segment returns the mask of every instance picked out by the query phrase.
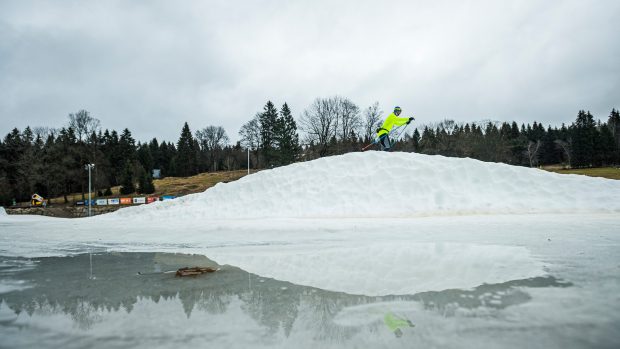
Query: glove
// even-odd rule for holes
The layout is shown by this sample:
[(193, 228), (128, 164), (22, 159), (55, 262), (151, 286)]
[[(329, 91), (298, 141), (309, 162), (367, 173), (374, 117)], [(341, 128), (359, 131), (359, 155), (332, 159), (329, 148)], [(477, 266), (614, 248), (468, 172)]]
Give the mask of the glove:
[(412, 117), (411, 116), (407, 122), (407, 125), (413, 120), (415, 119)]

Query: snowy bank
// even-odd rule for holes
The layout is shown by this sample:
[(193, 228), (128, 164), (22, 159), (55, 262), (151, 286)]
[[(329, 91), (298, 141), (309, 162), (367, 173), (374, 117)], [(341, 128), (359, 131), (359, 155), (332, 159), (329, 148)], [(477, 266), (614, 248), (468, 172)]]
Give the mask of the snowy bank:
[(569, 213), (620, 212), (620, 181), (573, 175), (562, 175), (534, 169), (468, 159), (407, 153), (366, 152), (334, 156), (260, 172), (230, 183), (217, 185), (202, 193), (191, 195), (172, 201), (121, 210), (113, 214), (133, 218), (155, 219), (159, 218), (192, 219), (282, 218), (404, 217), (444, 215), (483, 214)]

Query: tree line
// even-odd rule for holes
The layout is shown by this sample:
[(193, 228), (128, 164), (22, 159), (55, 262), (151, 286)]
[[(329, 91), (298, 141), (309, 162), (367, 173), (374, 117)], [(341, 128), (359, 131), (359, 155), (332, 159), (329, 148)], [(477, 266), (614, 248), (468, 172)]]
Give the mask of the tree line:
[[(47, 197), (65, 196), (65, 203), (69, 193), (87, 193), (88, 173), (84, 168), (85, 164), (95, 163), (92, 175), (94, 191), (98, 195), (112, 195), (111, 188), (119, 185), (122, 194), (148, 194), (154, 191), (152, 174), (154, 169), (159, 169), (162, 176), (190, 176), (204, 172), (239, 170), (249, 166), (254, 169), (266, 169), (321, 157), (358, 151), (372, 140), (383, 119), (383, 114), (377, 102), (363, 110), (348, 98), (335, 96), (327, 98), (317, 98), (300, 114), (298, 125), (288, 105), (284, 103), (279, 109), (270, 101), (239, 129), (239, 141), (232, 145), (224, 128), (220, 126), (208, 126), (192, 132), (186, 121), (176, 143), (153, 139), (148, 142), (136, 142), (129, 130), (102, 130), (100, 121), (84, 109), (69, 115), (67, 124), (59, 129), (46, 127), (25, 128), (22, 132), (15, 127), (0, 142), (0, 205), (9, 205), (14, 201), (27, 201), (34, 192)], [(396, 149), (401, 151), (471, 158), (531, 167), (554, 164), (563, 164), (570, 167), (593, 167), (620, 164), (620, 113), (613, 108), (606, 122), (596, 121), (589, 111), (579, 111), (576, 119), (571, 125), (551, 128), (535, 121), (532, 125), (503, 122), (458, 123), (450, 120), (414, 129), (403, 136)]]

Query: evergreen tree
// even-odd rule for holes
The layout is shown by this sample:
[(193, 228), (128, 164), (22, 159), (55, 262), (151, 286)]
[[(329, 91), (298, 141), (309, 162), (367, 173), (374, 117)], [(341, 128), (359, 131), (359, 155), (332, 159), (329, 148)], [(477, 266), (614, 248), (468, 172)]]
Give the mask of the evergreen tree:
[(176, 149), (173, 143), (168, 143), (164, 141), (160, 144), (159, 148), (160, 164), (163, 176), (177, 176), (175, 159), (177, 155)]
[(128, 159), (125, 164), (121, 179), (121, 184), (120, 193), (124, 195), (130, 194), (135, 192), (134, 177), (134, 171), (132, 163)]
[(24, 151), (25, 147), (20, 131), (15, 127), (4, 139), (2, 150), (0, 157), (2, 159), (5, 185), (11, 188), (9, 192), (4, 195), (14, 198), (19, 201), (28, 200), (27, 194), (22, 192), (19, 188), (20, 184), (18, 171), (19, 161)]
[(411, 140), (413, 149), (414, 152), (418, 152), (420, 149), (420, 139), (421, 137), (419, 132), (417, 128), (415, 128), (413, 135)]
[(262, 152), (266, 167), (272, 167), (276, 162), (277, 151), (276, 136), (276, 132), (278, 120), (278, 114), (276, 109), (272, 102), (268, 101), (264, 108), (264, 111), (259, 118), (261, 130), (261, 140)]
[(106, 138), (107, 129), (104, 134), (105, 144), (105, 149), (104, 153), (109, 162), (111, 167), (110, 180), (110, 184), (114, 186), (120, 184), (120, 179), (124, 166), (126, 159), (124, 159), (121, 149), (118, 133), (114, 129)]
[(594, 163), (594, 158), (595, 150), (597, 146), (596, 141), (597, 135), (596, 126), (592, 115), (588, 112), (580, 110), (577, 117), (576, 121), (573, 123), (571, 132), (572, 140), (571, 145), (572, 153), (571, 158), (573, 167), (591, 167)]
[(274, 133), (275, 142), (279, 148), (279, 165), (287, 165), (297, 161), (300, 153), (299, 137), (297, 133), (297, 126), (295, 121), (287, 104), (285, 103), (282, 107), (280, 114), (276, 121), (275, 134)]
[(182, 177), (191, 176), (197, 174), (197, 154), (196, 142), (194, 139), (187, 122), (185, 122), (179, 139), (177, 143), (177, 155), (175, 161), (177, 175)]
[(614, 164), (620, 164), (620, 112), (614, 108), (613, 108), (610, 114), (607, 124), (614, 139), (615, 148), (613, 160)]
[(118, 148), (117, 152), (119, 153), (120, 160), (124, 163), (129, 160), (133, 161), (136, 157), (136, 146), (135, 141), (130, 131), (126, 127), (120, 137)]
[(556, 138), (556, 132), (549, 126), (545, 134), (541, 140), (540, 159), (540, 163), (543, 165), (547, 165), (556, 164), (561, 162), (560, 153), (559, 153), (555, 142)]
[(425, 126), (425, 127), (421, 136), (420, 143), (420, 152), (427, 154), (436, 154), (436, 139), (435, 134), (432, 128)]
[(145, 170), (140, 177), (140, 178), (138, 186), (138, 193), (143, 194), (151, 194), (155, 192), (155, 189), (152, 176), (148, 173)]
[(611, 165), (615, 163), (616, 153), (616, 149), (614, 136), (612, 133), (611, 128), (604, 124), (599, 129), (599, 145), (595, 161), (598, 166), (607, 166)]
[(137, 152), (137, 157), (139, 162), (144, 169), (147, 173), (151, 173), (154, 168), (154, 162), (153, 157), (151, 153), (151, 148), (146, 143), (144, 144), (138, 143)]

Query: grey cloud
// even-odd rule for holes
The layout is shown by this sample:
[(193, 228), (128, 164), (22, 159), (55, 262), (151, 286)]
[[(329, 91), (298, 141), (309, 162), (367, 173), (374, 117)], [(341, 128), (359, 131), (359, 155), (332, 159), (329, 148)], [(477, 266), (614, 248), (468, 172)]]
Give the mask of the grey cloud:
[(210, 125), (223, 125), (234, 141), (240, 126), (260, 110), (268, 98), (278, 105), (288, 102), (296, 116), (318, 96), (344, 95), (364, 107), (378, 100), (385, 111), (397, 104), (428, 123), (450, 117), (463, 122), (488, 118), (524, 122), (539, 121), (556, 125), (573, 120), (579, 108), (588, 109), (604, 119), (613, 107), (619, 108), (620, 50), (618, 22), (620, 2), (602, 1), (518, 1), (432, 2), (315, 1), (295, 2), (267, 1), (186, 1), (179, 3), (164, 1), (3, 1), (0, 6), (0, 131), (4, 134), (14, 126), (39, 125), (57, 126), (65, 123), (67, 114), (85, 108), (102, 121), (103, 127), (118, 129), (128, 127), (140, 141), (155, 137), (175, 141), (185, 120), (194, 130)]

